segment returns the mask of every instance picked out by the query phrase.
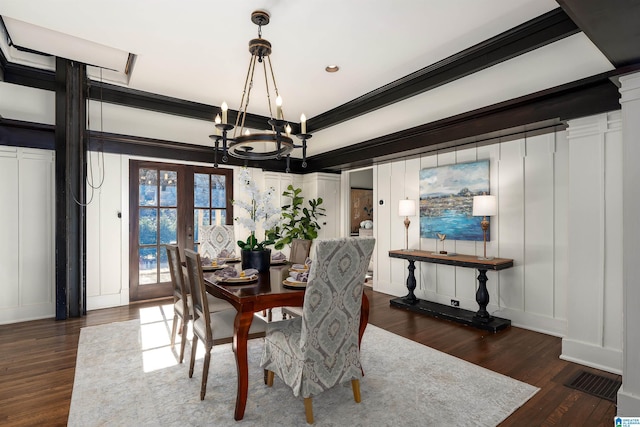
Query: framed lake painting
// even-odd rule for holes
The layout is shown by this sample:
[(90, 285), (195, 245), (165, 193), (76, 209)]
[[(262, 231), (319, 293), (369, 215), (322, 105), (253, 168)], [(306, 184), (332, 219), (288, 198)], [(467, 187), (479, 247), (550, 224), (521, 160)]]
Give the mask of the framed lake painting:
[[(489, 160), (467, 163), (463, 163), (431, 168), (425, 168), (420, 171), (420, 238), (438, 238), (437, 234), (445, 234), (447, 240), (460, 240), (483, 241), (483, 232), (480, 224), (482, 217), (472, 217), (473, 196), (485, 194), (489, 194)], [(489, 233), (486, 240), (490, 240)]]

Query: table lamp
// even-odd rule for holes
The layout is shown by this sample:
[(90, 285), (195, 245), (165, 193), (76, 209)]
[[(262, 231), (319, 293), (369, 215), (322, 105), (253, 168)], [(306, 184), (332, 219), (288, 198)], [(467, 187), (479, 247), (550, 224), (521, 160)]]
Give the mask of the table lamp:
[(483, 257), (477, 257), (480, 259), (491, 259), (494, 257), (487, 258), (486, 249), (487, 235), (487, 231), (489, 227), (489, 221), (487, 217), (494, 216), (497, 214), (497, 205), (496, 196), (490, 195), (473, 196), (473, 209), (472, 216), (482, 216), (481, 227), (483, 231), (484, 248)]
[(415, 201), (407, 198), (407, 199), (399, 201), (399, 216), (404, 216), (405, 218), (404, 222), (405, 228), (405, 241), (406, 245), (405, 250), (408, 250), (408, 230), (410, 223), (409, 216), (415, 216), (416, 212), (416, 206)]

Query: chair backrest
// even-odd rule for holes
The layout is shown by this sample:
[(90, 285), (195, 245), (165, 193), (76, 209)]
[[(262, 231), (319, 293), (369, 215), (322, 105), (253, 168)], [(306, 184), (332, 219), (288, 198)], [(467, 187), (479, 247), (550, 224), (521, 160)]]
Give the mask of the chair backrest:
[(187, 275), (192, 297), (193, 318), (194, 324), (201, 316), (207, 328), (207, 335), (210, 339), (211, 335), (210, 326), (210, 313), (208, 307), (208, 299), (207, 299), (201, 263), (201, 258), (199, 254), (189, 249), (184, 249), (187, 268)]
[[(305, 359), (315, 360), (320, 364), (329, 359), (332, 354), (359, 354), (359, 325), (365, 276), (375, 244), (375, 239), (368, 237), (349, 237), (332, 239), (315, 239), (314, 244), (314, 253), (307, 284), (303, 306), (301, 337), (301, 347)], [(326, 384), (328, 389), (332, 384)]]
[[(184, 300), (185, 307), (186, 307), (187, 301), (185, 297), (189, 292), (189, 290), (184, 282), (184, 277), (178, 245), (167, 244), (166, 247), (170, 276), (173, 288), (174, 301), (180, 298)], [(186, 314), (189, 311), (185, 311)]]
[(231, 253), (235, 250), (237, 242), (235, 240), (234, 227), (231, 225), (213, 225), (211, 226), (201, 226), (199, 229), (199, 243), (198, 251), (202, 257), (216, 258), (222, 250), (226, 250)]
[(291, 248), (290, 252), (289, 261), (295, 264), (304, 264), (306, 260), (309, 255), (312, 242), (311, 240), (297, 239), (293, 239), (291, 244)]

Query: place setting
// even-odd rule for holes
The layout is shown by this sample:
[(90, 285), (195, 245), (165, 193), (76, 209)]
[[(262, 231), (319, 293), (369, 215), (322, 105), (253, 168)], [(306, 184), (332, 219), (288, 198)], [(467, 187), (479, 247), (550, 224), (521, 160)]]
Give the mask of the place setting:
[(218, 260), (225, 263), (234, 263), (239, 262), (241, 261), (241, 257), (236, 255), (235, 252), (226, 250), (227, 249), (224, 249), (219, 252), (218, 256)]
[(289, 275), (283, 282), (283, 286), (288, 289), (306, 289), (308, 278), (308, 270), (300, 272), (298, 271), (290, 271)]
[(288, 261), (285, 255), (280, 251), (277, 252), (271, 256), (271, 260), (270, 264), (273, 265), (283, 265), (287, 263)]
[(206, 272), (215, 271), (223, 269), (228, 266), (223, 262), (219, 262), (217, 258), (213, 258), (213, 259), (207, 257), (203, 257), (202, 259), (201, 257), (201, 262), (202, 270)]
[(239, 271), (235, 267), (227, 266), (221, 270), (217, 270), (214, 274), (215, 279), (219, 282), (227, 283), (232, 284), (242, 284), (249, 283), (257, 281), (258, 277), (258, 270), (251, 268)]
[(293, 263), (289, 269), (290, 272), (303, 273), (308, 273), (309, 270), (311, 265), (312, 261), (311, 259), (307, 257), (304, 264), (300, 264), (298, 263), (294, 264)]

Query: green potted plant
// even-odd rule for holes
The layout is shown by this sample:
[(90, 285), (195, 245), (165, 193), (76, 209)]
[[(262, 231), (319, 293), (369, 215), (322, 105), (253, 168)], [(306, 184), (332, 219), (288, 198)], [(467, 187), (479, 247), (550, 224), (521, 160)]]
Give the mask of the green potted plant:
[(241, 250), (242, 268), (254, 268), (261, 272), (269, 271), (271, 259), (271, 250), (266, 247), (276, 242), (265, 231), (265, 238), (259, 241), (256, 235), (258, 225), (261, 221), (263, 230), (271, 230), (280, 220), (280, 208), (274, 205), (273, 200), (275, 191), (272, 187), (264, 191), (260, 191), (250, 175), (248, 169), (244, 168), (239, 172), (239, 178), (243, 186), (243, 193), (249, 194), (251, 200), (232, 200), (233, 205), (239, 207), (248, 213), (248, 216), (239, 216), (234, 219), (241, 225), (250, 230), (250, 234), (246, 241), (238, 240), (237, 243)]
[(302, 190), (289, 185), (282, 195), (291, 199), (291, 203), (286, 205), (282, 206), (282, 222), (267, 233), (270, 240), (275, 241), (275, 248), (279, 250), (290, 244), (295, 239), (313, 240), (318, 237), (318, 232), (321, 228), (318, 222), (318, 218), (325, 215), (324, 213), (325, 209), (319, 206), (323, 203), (322, 198), (308, 200), (308, 207), (303, 206), (305, 200), (301, 195)]

